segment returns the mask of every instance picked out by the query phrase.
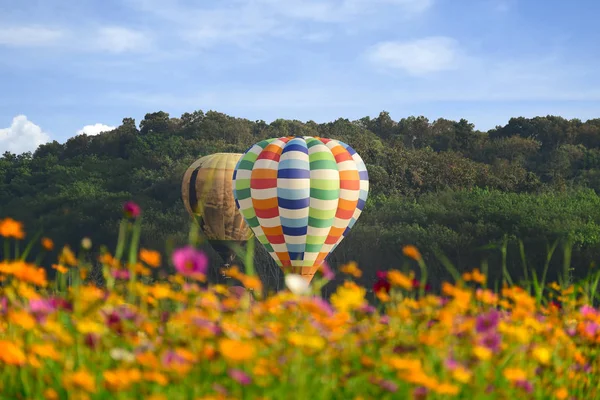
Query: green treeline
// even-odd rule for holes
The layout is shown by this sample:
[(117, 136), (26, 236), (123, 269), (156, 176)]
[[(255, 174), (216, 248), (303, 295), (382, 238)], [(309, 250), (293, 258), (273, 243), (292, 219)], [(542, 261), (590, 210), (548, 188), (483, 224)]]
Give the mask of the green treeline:
[[(329, 258), (333, 266), (355, 259), (364, 272), (363, 283), (375, 281), (376, 270), (403, 266), (402, 245), (418, 245), (430, 267), (430, 276), (434, 285), (448, 276), (434, 254), (442, 252), (461, 270), (476, 268), (486, 259), (491, 276), (500, 277), (502, 258), (498, 245), (507, 240), (506, 264), (513, 276), (522, 276), (523, 264), (518, 239), (522, 240), (528, 267), (542, 270), (548, 250), (557, 239), (559, 244), (551, 262), (549, 277), (553, 281), (562, 270), (562, 244), (573, 243), (571, 276), (583, 275), (600, 254), (600, 200), (596, 193), (600, 190), (600, 118), (584, 122), (559, 117), (513, 118), (504, 126), (482, 133), (464, 118), (459, 121), (410, 117), (394, 122), (386, 111), (374, 119), (367, 117), (354, 122), (344, 119), (322, 124), (279, 119), (270, 124), (231, 117), (222, 113), (195, 111), (174, 119), (164, 112), (148, 113), (138, 126), (132, 118), (126, 118), (116, 130), (95, 136), (79, 135), (62, 144), (55, 141), (41, 146), (35, 152), (18, 155), (6, 153), (0, 158), (0, 218), (11, 217), (23, 222), (30, 238), (40, 228), (60, 246), (67, 244), (78, 249), (81, 238), (88, 236), (96, 245), (105, 244), (114, 250), (122, 203), (131, 199), (140, 204), (143, 210), (142, 246), (159, 250), (167, 257), (171, 249), (186, 242), (191, 222), (181, 202), (180, 185), (185, 169), (197, 158), (215, 152), (242, 152), (260, 139), (290, 135), (320, 136), (342, 140), (357, 150), (367, 164), (371, 183), (370, 196), (364, 212), (350, 234)], [(256, 255), (259, 271), (269, 286), (281, 284), (281, 274), (263, 250)], [(53, 255), (44, 261), (48, 267)]]

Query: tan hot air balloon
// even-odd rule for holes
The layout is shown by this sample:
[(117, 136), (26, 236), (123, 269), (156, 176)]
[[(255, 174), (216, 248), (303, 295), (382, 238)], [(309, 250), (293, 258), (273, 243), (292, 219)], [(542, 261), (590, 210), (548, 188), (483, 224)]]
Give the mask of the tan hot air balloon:
[(253, 232), (248, 226), (236, 205), (233, 195), (233, 172), (238, 161), (242, 155), (237, 153), (216, 153), (201, 158), (194, 162), (185, 172), (182, 183), (182, 198), (186, 209), (190, 215), (198, 218), (202, 231), (215, 251), (222, 257), (226, 264), (230, 264), (236, 257), (230, 247), (231, 243), (243, 246), (253, 236)]

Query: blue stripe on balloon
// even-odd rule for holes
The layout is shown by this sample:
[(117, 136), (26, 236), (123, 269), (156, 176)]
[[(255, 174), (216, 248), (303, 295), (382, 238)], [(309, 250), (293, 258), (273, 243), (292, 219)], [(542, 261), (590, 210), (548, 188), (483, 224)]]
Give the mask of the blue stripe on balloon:
[(305, 188), (298, 189), (278, 188), (277, 191), (277, 197), (290, 200), (298, 200), (308, 198), (310, 197), (310, 188)]
[(288, 253), (303, 253), (305, 250), (305, 244), (303, 243), (301, 244), (287, 244)]
[(288, 209), (293, 210), (303, 209), (304, 208), (309, 207), (310, 202), (310, 198), (301, 199), (295, 200), (283, 199), (285, 198), (278, 197), (278, 204), (280, 208)]
[(304, 218), (299, 218), (295, 219), (289, 218), (285, 218), (280, 216), (280, 221), (282, 226), (290, 227), (295, 228), (302, 227), (308, 225), (308, 217)]
[(279, 169), (278, 172), (278, 178), (299, 179), (309, 179), (310, 177), (310, 170), (306, 169)]
[(305, 144), (301, 144), (303, 143), (294, 139), (286, 144), (282, 152), (282, 154), (293, 151), (297, 151), (306, 154), (308, 154), (308, 150)]
[(361, 171), (359, 171), (359, 176), (360, 180), (368, 180), (368, 172), (365, 170)]
[(302, 260), (304, 256), (304, 252), (288, 252), (289, 256), (290, 256), (290, 260)]
[(284, 235), (293, 236), (302, 236), (307, 234), (307, 226), (301, 227), (294, 227), (282, 226), (283, 233)]
[(366, 202), (365, 201), (364, 199), (360, 198), (359, 197), (357, 205), (357, 209), (361, 210), (362, 211), (364, 207)]
[(309, 162), (306, 160), (292, 158), (288, 158), (279, 161), (278, 169), (280, 170), (287, 169), (292, 169), (309, 170)]

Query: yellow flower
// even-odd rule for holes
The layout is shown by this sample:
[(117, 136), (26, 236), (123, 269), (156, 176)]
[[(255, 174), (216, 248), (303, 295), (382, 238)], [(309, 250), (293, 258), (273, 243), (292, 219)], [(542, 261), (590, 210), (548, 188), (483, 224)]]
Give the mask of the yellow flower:
[(391, 285), (394, 286), (400, 287), (406, 290), (411, 290), (413, 287), (413, 283), (412, 279), (401, 272), (396, 270), (389, 270), (387, 276), (387, 278)]
[(110, 390), (115, 391), (120, 390), (124, 390), (128, 388), (133, 384), (138, 382), (143, 378), (141, 373), (138, 369), (132, 368), (134, 369), (122, 369), (108, 370), (104, 371), (103, 375), (104, 379), (104, 385)]
[(416, 371), (420, 371), (422, 367), (421, 361), (417, 359), (404, 358), (395, 356), (385, 359), (385, 363), (391, 367), (397, 370)]
[(46, 272), (43, 268), (39, 268), (31, 264), (28, 264), (22, 261), (15, 261), (13, 262), (0, 262), (0, 272), (10, 275), (21, 281), (31, 283), (35, 285), (44, 287), (47, 285)]
[(567, 398), (568, 396), (568, 392), (566, 388), (562, 387), (558, 389), (557, 389), (554, 394), (557, 399), (559, 400), (563, 400)]
[(60, 354), (57, 352), (52, 344), (47, 343), (45, 344), (35, 344), (31, 346), (31, 352), (43, 358), (48, 358), (57, 361), (60, 359)]
[(144, 371), (142, 374), (143, 379), (147, 381), (156, 383), (162, 386), (166, 386), (168, 383), (168, 378), (163, 373), (156, 371)]
[(76, 322), (76, 327), (79, 332), (83, 334), (87, 334), (94, 333), (99, 334), (103, 333), (106, 329), (105, 325), (92, 320), (81, 320)]
[(243, 275), (240, 280), (246, 289), (258, 291), (262, 290), (262, 283), (258, 277), (254, 276), (251, 276)]
[(491, 359), (492, 355), (492, 354), (491, 350), (486, 347), (480, 346), (476, 346), (473, 350), (474, 355), (479, 359), (483, 361), (485, 361)]
[(226, 359), (237, 362), (249, 360), (253, 358), (256, 353), (256, 350), (254, 346), (246, 342), (230, 339), (225, 338), (220, 340), (218, 344), (219, 351)]
[(23, 239), (25, 236), (24, 231), (23, 233), (22, 223), (15, 220), (11, 218), (7, 218), (0, 221), (0, 236), (3, 236), (7, 238), (12, 237), (16, 239)]
[(365, 304), (365, 298), (366, 290), (363, 288), (352, 282), (346, 281), (343, 285), (339, 287), (331, 297), (331, 304), (337, 309), (341, 311), (347, 311), (359, 308)]
[(54, 244), (52, 240), (52, 239), (45, 237), (41, 239), (41, 243), (43, 248), (48, 251), (50, 251), (54, 248)]
[(446, 383), (440, 383), (442, 384), (437, 384), (432, 387), (432, 391), (437, 392), (435, 393), (442, 394), (455, 395), (459, 393), (460, 389), (458, 386), (452, 384)]
[(77, 260), (75, 255), (72, 251), (68, 245), (66, 245), (62, 250), (61, 254), (59, 258), (59, 262), (62, 264), (66, 264), (70, 266), (76, 266), (77, 264)]
[(9, 321), (21, 327), (26, 330), (30, 330), (35, 327), (36, 323), (35, 318), (28, 313), (24, 311), (14, 311), (10, 310), (8, 315)]
[(160, 266), (161, 262), (161, 256), (159, 252), (153, 250), (149, 250), (142, 248), (139, 255), (140, 260), (147, 264), (151, 267), (156, 268)]
[(358, 267), (356, 263), (357, 262), (350, 262), (340, 267), (340, 272), (350, 275), (356, 278), (360, 278), (362, 276), (362, 272)]
[(452, 375), (454, 379), (462, 383), (467, 383), (471, 380), (472, 374), (470, 371), (465, 368), (461, 366), (458, 367), (452, 371)]
[(533, 355), (536, 360), (540, 363), (546, 365), (549, 363), (551, 356), (551, 352), (548, 348), (542, 347), (538, 347), (533, 350)]
[(415, 246), (411, 245), (408, 245), (403, 247), (403, 253), (405, 256), (410, 258), (416, 261), (421, 261), (422, 257), (419, 251)]
[(157, 285), (152, 286), (147, 289), (149, 293), (150, 294), (157, 299), (161, 299), (168, 298), (171, 296), (172, 292), (169, 284), (155, 284)]
[(58, 271), (58, 272), (63, 274), (68, 272), (68, 269), (65, 267), (59, 264), (52, 264), (52, 268)]
[(527, 379), (527, 375), (525, 371), (519, 368), (506, 368), (503, 372), (504, 377), (508, 380), (512, 382), (517, 381), (524, 381)]
[(3, 349), (0, 352), (0, 361), (6, 364), (11, 365), (23, 365), (26, 361), (26, 357), (20, 346), (12, 342), (4, 340), (0, 340), (0, 349)]
[(55, 389), (49, 388), (44, 391), (43, 395), (46, 400), (58, 400), (59, 398), (59, 396)]
[(82, 390), (89, 393), (96, 393), (96, 382), (94, 377), (88, 372), (84, 368), (75, 372), (67, 373), (63, 376), (63, 386), (69, 390), (76, 389)]
[(320, 336), (309, 335), (305, 335), (295, 332), (288, 334), (288, 341), (292, 344), (296, 346), (309, 348), (317, 350), (324, 348), (326, 343), (324, 339)]

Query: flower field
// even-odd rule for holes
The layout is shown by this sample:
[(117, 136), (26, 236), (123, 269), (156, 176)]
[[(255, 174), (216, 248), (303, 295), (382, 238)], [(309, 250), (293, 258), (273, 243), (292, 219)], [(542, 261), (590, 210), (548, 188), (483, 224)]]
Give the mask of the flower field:
[[(507, 284), (496, 293), (487, 288), (486, 276), (478, 270), (456, 276), (455, 282), (443, 284), (441, 293), (431, 294), (426, 286), (426, 268), (417, 249), (408, 245), (403, 252), (421, 270), (422, 282), (415, 282), (409, 271), (391, 270), (379, 273), (373, 288), (378, 299), (375, 305), (366, 301), (367, 290), (354, 282), (362, 273), (353, 262), (338, 269), (346, 280), (327, 302), (315, 294), (334, 274), (325, 264), (310, 288), (289, 274), (286, 278), (288, 290), (262, 295), (262, 286), (248, 261), (246, 274), (234, 267), (226, 272), (244, 285), (245, 289), (206, 284), (208, 258), (192, 244), (174, 252), (171, 260), (162, 260), (158, 252), (139, 248), (139, 210), (130, 205), (122, 222), (118, 245), (113, 253), (105, 249), (96, 264), (101, 266), (104, 285), (97, 286), (92, 281), (93, 263), (86, 257), (93, 243), (86, 239), (77, 253), (65, 246), (54, 264), (56, 279), (49, 281), (37, 258), (28, 253), (32, 242), (22, 250), (25, 236), (23, 225), (9, 218), (0, 221), (0, 234), (4, 240), (4, 261), (0, 262), (0, 399), (448, 399), (599, 399), (600, 366), (597, 355), (600, 338), (600, 312), (591, 305), (590, 294), (599, 282), (597, 273), (583, 283), (560, 286), (556, 283), (524, 288)], [(168, 265), (175, 270), (165, 279), (154, 279), (155, 271)], [(55, 246), (50, 238), (36, 238), (47, 251)]]

